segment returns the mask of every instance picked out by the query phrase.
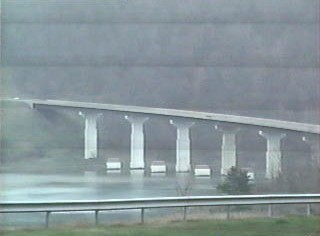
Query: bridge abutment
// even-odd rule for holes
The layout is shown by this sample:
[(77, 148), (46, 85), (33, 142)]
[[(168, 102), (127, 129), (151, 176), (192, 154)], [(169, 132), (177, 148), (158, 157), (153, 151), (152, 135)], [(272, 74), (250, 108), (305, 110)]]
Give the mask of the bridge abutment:
[(191, 149), (190, 132), (190, 128), (194, 123), (194, 122), (183, 120), (170, 120), (170, 123), (173, 125), (177, 128), (176, 149), (176, 171), (179, 172), (189, 172), (191, 168)]

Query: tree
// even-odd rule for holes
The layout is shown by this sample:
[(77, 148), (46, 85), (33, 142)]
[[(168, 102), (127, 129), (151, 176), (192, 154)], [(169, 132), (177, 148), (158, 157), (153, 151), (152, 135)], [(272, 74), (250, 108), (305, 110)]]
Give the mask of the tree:
[(232, 167), (228, 172), (228, 173), (224, 182), (218, 185), (217, 189), (222, 192), (230, 195), (234, 195), (249, 194), (251, 191), (251, 187), (249, 183), (249, 178), (247, 174), (247, 171), (234, 167)]
[[(187, 177), (186, 175), (182, 175), (183, 178), (179, 180), (179, 177), (176, 183), (176, 189), (177, 193), (181, 196), (188, 196), (191, 191), (192, 187), (192, 180), (190, 175), (188, 173)], [(185, 205), (183, 208), (183, 219), (186, 220), (187, 216), (187, 208)]]

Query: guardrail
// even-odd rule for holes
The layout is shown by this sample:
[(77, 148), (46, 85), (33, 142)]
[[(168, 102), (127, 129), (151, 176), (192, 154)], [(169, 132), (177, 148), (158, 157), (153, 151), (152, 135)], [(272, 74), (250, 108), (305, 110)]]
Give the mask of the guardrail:
[(46, 213), (46, 227), (49, 227), (49, 221), (50, 213), (55, 212), (89, 211), (95, 212), (95, 224), (98, 224), (99, 211), (116, 210), (141, 209), (141, 223), (144, 223), (144, 210), (151, 208), (161, 208), (184, 207), (184, 217), (185, 219), (187, 207), (206, 206), (228, 206), (228, 211), (227, 218), (229, 218), (229, 206), (240, 205), (268, 205), (268, 215), (272, 217), (272, 205), (277, 204), (307, 204), (307, 215), (311, 215), (311, 204), (320, 204), (320, 194), (274, 194), (272, 195), (243, 195), (221, 196), (196, 196), (174, 197), (152, 198), (145, 198), (112, 200), (78, 201), (80, 200), (70, 201), (42, 202), (10, 202), (0, 203), (0, 213), (21, 213), (44, 212)]

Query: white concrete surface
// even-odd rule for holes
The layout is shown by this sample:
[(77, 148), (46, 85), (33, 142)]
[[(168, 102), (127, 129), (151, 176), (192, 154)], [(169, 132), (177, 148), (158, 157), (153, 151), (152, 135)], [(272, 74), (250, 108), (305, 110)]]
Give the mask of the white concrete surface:
[(287, 134), (275, 132), (259, 131), (259, 134), (267, 140), (266, 162), (266, 178), (270, 179), (277, 178), (281, 172), (282, 168), (282, 162), (281, 143), (281, 139), (285, 137), (286, 135)]
[(151, 173), (166, 173), (167, 169), (166, 165), (164, 161), (153, 161), (151, 164), (150, 169)]
[(211, 176), (211, 170), (209, 166), (207, 165), (196, 165), (194, 169), (194, 175), (197, 176)]
[(170, 123), (176, 127), (177, 128), (176, 149), (176, 171), (179, 172), (186, 172), (190, 171), (191, 167), (191, 154), (190, 131), (189, 133), (190, 128), (194, 123), (194, 122), (176, 119), (177, 120), (170, 120)]
[(128, 116), (125, 116), (125, 120), (126, 118), (131, 124), (131, 130), (130, 157), (130, 168), (133, 169), (144, 169), (145, 165), (145, 159), (144, 148), (145, 150), (144, 141), (144, 129), (143, 125), (146, 120), (148, 120), (148, 117), (143, 116), (139, 115), (132, 115)]
[(122, 163), (119, 158), (109, 158), (106, 163), (106, 169), (109, 170), (120, 170), (122, 167)]
[(93, 113), (89, 112), (83, 113), (85, 112), (79, 112), (79, 115), (85, 118), (84, 142), (84, 158), (87, 159), (97, 158), (98, 156), (98, 137), (97, 124), (97, 120), (101, 113)]

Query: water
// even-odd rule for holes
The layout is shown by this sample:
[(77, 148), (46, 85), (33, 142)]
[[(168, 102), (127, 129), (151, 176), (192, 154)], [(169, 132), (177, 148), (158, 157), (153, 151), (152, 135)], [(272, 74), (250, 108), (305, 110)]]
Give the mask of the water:
[[(90, 200), (113, 199), (141, 198), (189, 195), (212, 195), (216, 194), (215, 186), (216, 182), (214, 178), (196, 178), (189, 174), (176, 174), (171, 176), (163, 175), (154, 175), (146, 176), (141, 172), (134, 172), (129, 174), (113, 173), (107, 173), (103, 174), (94, 172), (85, 172), (81, 174), (50, 174), (46, 175), (42, 174), (18, 173), (0, 173), (2, 187), (1, 188), (0, 198), (2, 202), (21, 201), (45, 201), (68, 200)], [(188, 187), (190, 190), (187, 194), (185, 189)]]
[[(147, 175), (140, 171), (132, 171), (128, 173), (102, 173), (91, 171), (81, 173), (55, 174), (15, 173), (0, 173), (1, 187), (0, 198), (2, 202), (10, 202), (25, 201), (29, 202), (48, 201), (79, 200), (127, 199), (132, 198), (165, 197), (172, 196), (195, 195), (216, 195), (216, 187), (217, 178), (196, 178), (192, 174), (178, 173), (170, 175)], [(44, 213), (20, 213), (18, 214), (0, 214), (0, 227), (43, 227), (45, 223), (45, 217)], [(85, 224), (92, 224), (94, 220), (93, 212), (77, 212), (75, 213), (52, 213), (50, 220), (50, 225), (59, 225), (67, 223)], [(140, 210), (126, 210), (124, 211), (117, 211), (101, 212), (99, 221), (113, 223), (120, 221), (121, 223), (136, 222), (140, 219)], [(155, 209), (146, 211), (151, 216), (155, 216), (164, 215), (171, 216), (179, 214), (181, 209), (169, 209), (163, 210)]]

